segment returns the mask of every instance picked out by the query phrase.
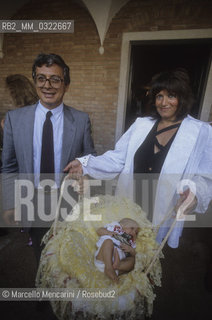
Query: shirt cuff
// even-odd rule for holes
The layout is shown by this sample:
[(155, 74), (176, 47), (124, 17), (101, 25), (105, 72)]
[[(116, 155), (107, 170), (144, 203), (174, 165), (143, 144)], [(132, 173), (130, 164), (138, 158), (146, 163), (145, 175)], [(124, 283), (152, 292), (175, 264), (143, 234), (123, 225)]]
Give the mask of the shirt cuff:
[(75, 158), (81, 163), (83, 171), (83, 175), (89, 175), (89, 173), (87, 169), (86, 168), (86, 167), (88, 163), (88, 161), (90, 157), (90, 155), (86, 155), (88, 156), (79, 157), (81, 158)]
[(86, 168), (89, 159), (90, 157), (90, 155), (87, 155), (79, 158), (75, 158), (79, 161), (80, 161), (80, 162), (84, 168), (85, 166)]

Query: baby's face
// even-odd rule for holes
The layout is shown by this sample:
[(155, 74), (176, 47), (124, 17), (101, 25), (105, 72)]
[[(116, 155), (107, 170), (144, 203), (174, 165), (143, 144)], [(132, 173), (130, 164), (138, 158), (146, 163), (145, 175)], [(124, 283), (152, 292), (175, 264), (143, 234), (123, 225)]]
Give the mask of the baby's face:
[(132, 236), (132, 240), (134, 241), (136, 240), (139, 229), (138, 227), (132, 226), (126, 226), (122, 228), (124, 232)]

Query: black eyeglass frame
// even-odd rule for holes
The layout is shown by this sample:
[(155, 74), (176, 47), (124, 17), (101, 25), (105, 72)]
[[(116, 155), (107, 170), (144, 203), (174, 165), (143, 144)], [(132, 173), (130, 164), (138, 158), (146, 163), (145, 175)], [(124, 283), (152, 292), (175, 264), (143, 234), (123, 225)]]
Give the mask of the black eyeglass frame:
[[(51, 76), (50, 78), (46, 78), (45, 76), (37, 75), (35, 77), (35, 83), (38, 88), (43, 88), (45, 85), (47, 80), (48, 81), (49, 81), (50, 86), (53, 88), (59, 89), (61, 86), (62, 82), (64, 82), (64, 79), (63, 79), (58, 76)], [(45, 79), (45, 81), (42, 86), (37, 85), (38, 77), (43, 77), (41, 78)], [(56, 85), (56, 87), (53, 85), (52, 84), (53, 77), (55, 78), (55, 77), (59, 80), (58, 84), (59, 86), (57, 87)]]

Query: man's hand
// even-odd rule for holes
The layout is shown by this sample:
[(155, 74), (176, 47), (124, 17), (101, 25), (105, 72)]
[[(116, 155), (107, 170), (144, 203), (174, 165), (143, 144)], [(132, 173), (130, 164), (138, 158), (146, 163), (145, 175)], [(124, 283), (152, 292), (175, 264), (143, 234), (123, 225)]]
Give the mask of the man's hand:
[(64, 172), (68, 172), (70, 177), (71, 178), (75, 179), (75, 178), (79, 179), (80, 175), (81, 177), (83, 173), (82, 166), (79, 160), (76, 159), (72, 161), (64, 168)]
[(175, 212), (177, 213), (178, 217), (179, 218), (183, 218), (183, 215), (187, 215), (193, 211), (197, 205), (197, 199), (195, 195), (189, 190), (191, 189), (186, 189), (184, 192), (180, 193), (180, 197), (175, 207)]
[(15, 222), (15, 214), (14, 209), (12, 209), (4, 211), (2, 216), (3, 220), (7, 226), (13, 226), (18, 225), (18, 222)]

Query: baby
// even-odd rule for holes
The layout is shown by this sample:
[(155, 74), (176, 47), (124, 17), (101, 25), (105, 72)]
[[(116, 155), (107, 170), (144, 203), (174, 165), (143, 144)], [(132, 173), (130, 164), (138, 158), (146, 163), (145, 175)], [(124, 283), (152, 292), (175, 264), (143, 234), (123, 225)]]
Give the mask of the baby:
[(139, 230), (139, 226), (135, 220), (129, 218), (125, 218), (117, 222), (113, 222), (105, 226), (98, 229), (97, 233), (100, 237), (96, 244), (98, 248), (95, 254), (94, 262), (99, 271), (103, 272), (111, 279), (116, 282), (118, 282), (118, 275), (122, 273), (131, 271), (134, 267), (135, 261), (135, 249), (136, 245), (135, 241)]

